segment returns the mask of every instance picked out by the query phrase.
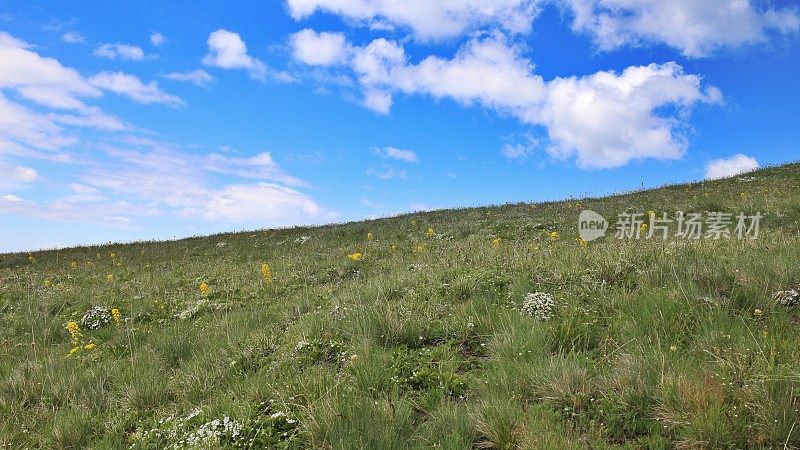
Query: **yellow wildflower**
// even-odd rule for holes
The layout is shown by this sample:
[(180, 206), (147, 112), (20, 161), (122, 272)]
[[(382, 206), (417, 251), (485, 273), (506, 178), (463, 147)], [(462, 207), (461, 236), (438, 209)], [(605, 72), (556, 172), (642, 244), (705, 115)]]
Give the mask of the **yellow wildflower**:
[(754, 317), (759, 318), (763, 316), (763, 311), (760, 309), (756, 308), (753, 313)]
[(273, 278), (271, 268), (268, 262), (264, 262), (261, 266), (261, 272), (263, 279), (267, 282), (272, 282)]
[(73, 355), (80, 350), (81, 347), (73, 347), (68, 353), (68, 355)]
[(374, 237), (372, 233), (371, 232), (367, 234), (367, 238), (370, 242), (374, 240)]
[(651, 211), (653, 210), (649, 211), (648, 212), (648, 217), (652, 219), (655, 218), (656, 214), (655, 211)]
[(397, 246), (396, 244), (392, 244), (390, 247), (390, 249), (392, 252), (396, 252), (398, 247)]
[(559, 238), (559, 234), (557, 231), (553, 231), (548, 234), (548, 235), (551, 239), (555, 240)]
[(28, 261), (31, 263), (35, 263), (36, 261), (36, 259), (31, 255), (28, 256)]
[(434, 229), (429, 227), (426, 233), (428, 237), (434, 237), (435, 235), (435, 231)]
[(422, 244), (417, 244), (415, 248), (414, 249), (414, 253), (422, 253), (424, 250), (424, 248)]
[(640, 229), (642, 232), (646, 232), (648, 228), (648, 224), (647, 223), (643, 223), (640, 225)]
[(88, 343), (83, 346), (83, 348), (87, 350), (91, 350), (95, 348), (96, 346), (96, 344), (94, 343)]
[(112, 282), (114, 279), (114, 275), (112, 274), (108, 274), (106, 278), (108, 280), (106, 281)]
[(71, 269), (76, 270), (78, 266), (77, 262), (73, 261), (70, 264)]
[(69, 321), (66, 327), (68, 331), (72, 334), (79, 331), (79, 325), (74, 321)]
[(52, 286), (52, 284), (51, 280), (47, 279), (45, 279), (43, 284), (44, 284), (45, 287), (48, 288)]
[(497, 237), (499, 238), (494, 238), (492, 241), (492, 246), (496, 248), (499, 248), (501, 243), (501, 238)]
[(670, 346), (670, 351), (675, 352), (677, 351), (677, 347), (675, 345), (671, 345), (673, 346)]
[(584, 248), (588, 246), (588, 242), (582, 238), (579, 237), (575, 240), (577, 240), (580, 246)]
[(351, 261), (358, 262), (363, 260), (363, 254), (359, 252), (354, 252), (356, 253), (349, 254), (348, 257)]
[(744, 200), (745, 200), (747, 196), (745, 192), (741, 192), (740, 195), (741, 199)]
[(111, 259), (115, 259), (116, 257), (115, 253), (111, 252), (110, 251), (109, 256)]
[(74, 321), (70, 321), (66, 326), (66, 328), (70, 336), (71, 341), (73, 346), (76, 346), (80, 340), (81, 336), (80, 329), (78, 323)]
[(202, 282), (199, 286), (199, 290), (202, 295), (208, 295), (210, 291), (210, 287), (206, 282)]
[(111, 313), (113, 320), (118, 323), (119, 322), (121, 321), (121, 312), (116, 308), (112, 308)]

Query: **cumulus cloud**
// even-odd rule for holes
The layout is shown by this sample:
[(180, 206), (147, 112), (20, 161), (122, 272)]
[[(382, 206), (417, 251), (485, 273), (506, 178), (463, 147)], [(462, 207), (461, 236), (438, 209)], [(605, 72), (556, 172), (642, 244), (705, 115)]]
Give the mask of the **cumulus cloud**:
[(705, 57), (720, 48), (732, 48), (765, 41), (769, 32), (794, 33), (800, 30), (800, 15), (796, 9), (757, 8), (753, 0), (675, 0), (671, 1), (653, 0), (630, 1), (626, 0), (560, 0), (573, 13), (573, 26), (574, 31), (589, 33), (601, 49), (610, 50), (626, 45), (635, 45), (643, 43), (662, 43), (679, 50), (687, 57)]
[(184, 105), (184, 101), (179, 97), (163, 92), (155, 81), (145, 84), (136, 76), (119, 72), (101, 72), (91, 77), (87, 80), (94, 86), (122, 95), (126, 96), (141, 104), (162, 103), (174, 107)]
[[(623, 166), (632, 160), (644, 158), (676, 159), (682, 156), (688, 144), (681, 130), (688, 112), (696, 104), (720, 102), (722, 94), (715, 88), (702, 86), (700, 77), (685, 73), (682, 67), (672, 62), (629, 67), (621, 72), (603, 71), (580, 77), (557, 78), (547, 81), (535, 73), (533, 63), (522, 55), (522, 49), (496, 34), (487, 37), (470, 39), (451, 59), (430, 55), (414, 65), (398, 42), (380, 38), (362, 47), (352, 47), (352, 58), (344, 65), (353, 70), (363, 92), (363, 105), (380, 113), (388, 113), (394, 94), (425, 95), (438, 99), (451, 99), (465, 106), (478, 105), (516, 118), (526, 125), (544, 127), (549, 141), (547, 151), (556, 158), (574, 158), (579, 166), (585, 168), (609, 168)], [(505, 154), (521, 155), (520, 148), (508, 147)]]
[(685, 74), (680, 66), (674, 63), (629, 67), (620, 73), (603, 71), (584, 77), (558, 78), (548, 83), (547, 100), (533, 114), (533, 120), (546, 127), (551, 142), (550, 153), (558, 157), (576, 156), (578, 165), (585, 168), (610, 168), (624, 165), (633, 159), (649, 158), (666, 159), (680, 159), (687, 148), (686, 138), (677, 130), (682, 114), (655, 113), (660, 109), (667, 107), (686, 109), (699, 102), (713, 102), (718, 100), (718, 92), (714, 90), (704, 94), (699, 76)]
[(388, 146), (381, 148), (375, 149), (375, 153), (384, 158), (389, 158), (411, 163), (418, 163), (418, 156), (414, 151), (401, 149), (394, 147)]
[[(234, 221), (256, 226), (279, 226), (302, 223), (312, 224), (330, 220), (335, 215), (298, 189), (308, 186), (305, 182), (286, 173), (267, 151), (245, 157), (188, 152), (176, 145), (154, 140), (141, 134), (102, 134), (99, 139), (86, 139), (74, 127), (91, 127), (103, 131), (136, 130), (97, 107), (83, 103), (86, 98), (100, 97), (106, 91), (121, 94), (141, 103), (162, 103), (172, 106), (183, 105), (181, 98), (163, 92), (155, 82), (145, 83), (135, 76), (119, 72), (101, 72), (88, 78), (50, 58), (40, 56), (25, 42), (0, 31), (0, 131), (0, 186), (4, 189), (23, 187), (42, 179), (35, 167), (15, 161), (19, 159), (44, 159), (57, 163), (71, 163), (73, 168), (47, 184), (61, 187), (62, 194), (54, 198), (33, 200), (23, 195), (3, 194), (0, 198), (0, 212), (44, 219), (74, 221), (127, 227), (146, 217), (167, 216), (188, 220)], [(201, 82), (208, 80), (202, 73), (190, 73), (178, 78)]]
[(64, 34), (63, 34), (61, 38), (63, 42), (70, 43), (81, 43), (85, 42), (85, 38), (81, 35), (79, 33), (73, 32), (68, 32)]
[(498, 27), (512, 33), (527, 33), (539, 11), (539, 0), (466, 0), (450, 1), (408, 0), (400, 2), (395, 0), (288, 0), (287, 4), (291, 15), (297, 21), (308, 17), (319, 11), (336, 14), (374, 29), (392, 29), (399, 27), (410, 29), (416, 38), (422, 40), (431, 40), (455, 37), (486, 25)]
[[(61, 127), (57, 124), (63, 124), (109, 130), (118, 130), (126, 127), (120, 119), (84, 102), (83, 98), (94, 98), (102, 95), (102, 90), (93, 85), (75, 70), (63, 66), (56, 59), (43, 57), (31, 50), (28, 44), (0, 31), (0, 60), (5, 61), (0, 67), (0, 107), (3, 111), (0, 121), (0, 138), (11, 139), (19, 143), (37, 148), (53, 149), (72, 143), (74, 139), (64, 136)], [(11, 90), (21, 97), (44, 107), (59, 110), (69, 110), (69, 113), (59, 112), (41, 114), (2, 95), (2, 90)]]
[(707, 163), (705, 177), (707, 179), (717, 179), (729, 177), (754, 170), (760, 166), (758, 162), (755, 158), (739, 153), (729, 157), (713, 160)]
[(160, 46), (166, 42), (166, 37), (162, 34), (158, 32), (154, 32), (150, 34), (149, 39), (152, 45), (157, 47)]
[(203, 64), (210, 66), (226, 69), (239, 69), (246, 70), (252, 79), (265, 80), (268, 72), (268, 68), (263, 62), (248, 55), (247, 47), (245, 43), (241, 38), (239, 34), (223, 29), (218, 29), (210, 34), (208, 39), (209, 53), (203, 58)]
[(190, 82), (198, 86), (204, 87), (212, 83), (214, 79), (211, 75), (204, 70), (200, 69), (184, 72), (174, 72), (164, 75), (165, 78), (178, 81)]
[(345, 36), (341, 33), (322, 32), (318, 33), (311, 29), (304, 29), (292, 35), (290, 39), (294, 57), (303, 62), (310, 65), (327, 66), (344, 62), (347, 56), (348, 47), (346, 43)]
[(92, 55), (112, 59), (119, 59), (135, 61), (143, 60), (145, 57), (145, 53), (140, 47), (132, 45), (115, 43), (116, 44), (104, 44), (94, 50)]
[(0, 59), (3, 63), (0, 67), (0, 89), (9, 88), (17, 90), (20, 95), (48, 107), (59, 108), (78, 108), (84, 106), (79, 97), (96, 97), (103, 95), (101, 91), (86, 81), (76, 70), (62, 66), (58, 61), (52, 58), (42, 57), (30, 49), (30, 45), (4, 32), (0, 32)]

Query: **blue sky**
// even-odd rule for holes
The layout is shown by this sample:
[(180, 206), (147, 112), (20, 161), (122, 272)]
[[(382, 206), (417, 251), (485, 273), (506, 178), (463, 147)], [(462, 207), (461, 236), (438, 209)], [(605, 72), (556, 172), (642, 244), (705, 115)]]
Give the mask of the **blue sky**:
[(791, 1), (696, 0), (471, 0), (432, 2), (425, 0), (304, 0), (231, 2), (198, 8), (195, 2), (104, 2), (4, 0), (0, 14), (0, 251), (20, 251), (54, 246), (179, 237), (225, 231), (345, 221), (423, 209), (559, 199), (724, 176), (761, 166), (797, 160), (800, 116), (800, 7)]

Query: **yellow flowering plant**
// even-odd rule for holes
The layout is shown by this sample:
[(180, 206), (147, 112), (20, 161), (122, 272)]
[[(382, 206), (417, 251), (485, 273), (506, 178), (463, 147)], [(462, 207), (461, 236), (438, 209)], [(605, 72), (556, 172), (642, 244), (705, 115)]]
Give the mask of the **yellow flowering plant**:
[(273, 281), (273, 277), (271, 267), (269, 263), (268, 262), (264, 262), (261, 266), (261, 273), (262, 277), (266, 282), (270, 283)]
[(121, 321), (122, 317), (120, 310), (116, 308), (112, 308), (111, 310), (111, 314), (113, 319), (115, 323), (119, 323)]

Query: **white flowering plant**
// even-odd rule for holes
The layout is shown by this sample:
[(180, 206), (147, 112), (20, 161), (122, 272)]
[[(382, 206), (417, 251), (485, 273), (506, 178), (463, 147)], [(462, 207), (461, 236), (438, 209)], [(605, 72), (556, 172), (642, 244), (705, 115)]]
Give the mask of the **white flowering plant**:
[(521, 308), (522, 313), (534, 317), (539, 320), (544, 321), (548, 320), (553, 316), (556, 305), (556, 303), (552, 295), (544, 292), (537, 292), (533, 293), (528, 293), (524, 296)]
[(80, 320), (80, 325), (82, 329), (91, 330), (97, 329), (112, 322), (113, 318), (111, 310), (103, 306), (93, 306), (83, 314)]

